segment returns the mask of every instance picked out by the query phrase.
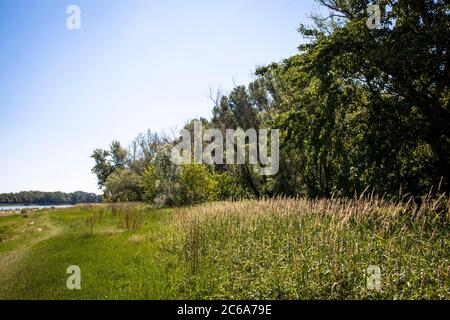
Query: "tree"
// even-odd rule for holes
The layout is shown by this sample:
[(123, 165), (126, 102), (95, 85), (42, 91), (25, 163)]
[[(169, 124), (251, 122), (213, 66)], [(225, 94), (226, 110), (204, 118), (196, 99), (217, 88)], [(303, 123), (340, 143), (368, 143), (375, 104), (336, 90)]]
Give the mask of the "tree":
[(144, 172), (142, 176), (141, 183), (142, 190), (143, 192), (142, 199), (147, 202), (152, 204), (155, 200), (158, 194), (158, 179), (155, 166), (154, 164), (150, 164)]
[(107, 179), (105, 185), (105, 196), (107, 200), (114, 202), (141, 201), (142, 187), (141, 177), (135, 173), (129, 170), (123, 169), (118, 169), (111, 174)]
[(106, 180), (110, 174), (115, 170), (113, 166), (108, 159), (111, 154), (107, 151), (100, 149), (95, 149), (90, 157), (95, 160), (95, 165), (92, 169), (92, 173), (94, 173), (97, 177), (98, 185), (101, 190), (105, 184)]
[(95, 203), (102, 202), (102, 197), (92, 193), (87, 193), (79, 191), (73, 193), (51, 192), (29, 191), (24, 191), (24, 192), (5, 194), (0, 194), (0, 204), (10, 204), (33, 205), (58, 205), (67, 204), (90, 203)]
[(215, 199), (217, 185), (206, 165), (196, 164), (186, 164), (182, 165), (177, 192), (177, 205), (181, 206), (184, 205), (194, 205), (213, 200)]
[(121, 146), (120, 142), (115, 140), (112, 143), (109, 151), (101, 149), (95, 149), (91, 157), (95, 160), (95, 165), (92, 169), (92, 173), (97, 174), (98, 185), (101, 190), (105, 185), (107, 178), (116, 170), (124, 170), (127, 166), (127, 158), (128, 154), (126, 150)]
[[(313, 16), (313, 27), (300, 26), (299, 31), (309, 41), (299, 47), (299, 53), (280, 62), (256, 69), (256, 79), (247, 86), (236, 86), (227, 96), (219, 92), (209, 95), (214, 104), (212, 120), (200, 119), (204, 128), (219, 129), (225, 137), (225, 129), (280, 129), (280, 169), (277, 175), (270, 177), (260, 176), (258, 169), (262, 163), (253, 164), (247, 161), (242, 165), (178, 166), (170, 161), (170, 149), (179, 141), (159, 137), (150, 132), (137, 138), (127, 153), (116, 141), (111, 146), (109, 151), (95, 150), (93, 156), (97, 163), (92, 172), (97, 173), (100, 188), (115, 170), (126, 170), (142, 178), (142, 191), (145, 199), (167, 206), (193, 204), (214, 199), (284, 195), (330, 196), (336, 194), (347, 196), (362, 192), (368, 187), (380, 194), (398, 195), (399, 189), (418, 196), (440, 185), (440, 191), (450, 191), (450, 97), (448, 60), (450, 23), (448, 5), (444, 0), (382, 0), (378, 2), (365, 0), (317, 0), (330, 11), (327, 17)], [(380, 29), (368, 28), (368, 5), (380, 5)], [(194, 124), (192, 120), (183, 127), (193, 134)]]
[(127, 150), (124, 149), (121, 145), (119, 141), (115, 140), (116, 141), (113, 141), (110, 147), (110, 151), (109, 153), (111, 156), (111, 164), (114, 169), (114, 170), (119, 169), (124, 169), (127, 165)]
[[(448, 41), (449, 20), (448, 9), (443, 1), (389, 1), (392, 10), (385, 9), (386, 1), (380, 1), (382, 12), (382, 29), (372, 30), (366, 27), (368, 1), (359, 0), (349, 1), (320, 0), (331, 11), (329, 18), (315, 18), (315, 28), (300, 27), (300, 32), (312, 41), (300, 47), (301, 53), (280, 63), (261, 68), (256, 73), (271, 83), (267, 88), (274, 99), (274, 124), (283, 130), (283, 162), (278, 179), (279, 189), (297, 194), (303, 190), (310, 195), (328, 195), (332, 192), (350, 194), (363, 191), (367, 187), (371, 187), (382, 193), (395, 194), (402, 185), (404, 191), (420, 194), (439, 184), (443, 177), (442, 190), (449, 190), (450, 137), (449, 132)], [(288, 176), (295, 177), (289, 181)]]
[[(364, 26), (367, 16), (363, 13), (369, 2), (364, 0), (352, 1), (352, 11), (343, 1), (321, 0), (320, 2), (331, 10), (332, 14), (340, 16), (343, 24), (337, 24), (330, 34), (302, 27), (300, 32), (313, 38), (311, 43), (300, 48), (311, 55), (309, 67), (313, 74), (320, 78), (323, 88), (327, 87), (334, 76), (338, 76), (342, 83), (348, 86), (363, 88), (366, 94), (364, 102), (372, 135), (367, 143), (373, 146), (380, 142), (374, 129), (379, 133), (394, 130), (398, 126), (407, 132), (395, 138), (407, 146), (402, 149), (393, 146), (394, 154), (384, 154), (383, 157), (399, 159), (400, 155), (420, 152), (430, 158), (431, 166), (424, 166), (420, 169), (413, 165), (420, 177), (412, 180), (417, 182), (425, 176), (431, 185), (436, 185), (444, 178), (442, 187), (449, 191), (450, 169), (450, 118), (449, 99), (450, 93), (449, 82), (450, 76), (448, 51), (450, 46), (448, 31), (450, 27), (450, 20), (447, 1), (440, 0), (380, 1), (382, 16), (382, 28), (378, 30), (371, 30)], [(398, 180), (408, 180), (400, 171)], [(411, 191), (420, 192), (424, 190), (415, 190), (410, 182)], [(406, 172), (408, 168), (398, 170)]]

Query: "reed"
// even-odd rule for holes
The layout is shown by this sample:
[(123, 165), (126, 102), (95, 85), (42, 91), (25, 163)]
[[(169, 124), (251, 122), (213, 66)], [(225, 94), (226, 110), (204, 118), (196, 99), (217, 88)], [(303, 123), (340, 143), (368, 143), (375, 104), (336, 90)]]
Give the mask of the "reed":
[[(180, 288), (190, 287), (188, 297), (259, 299), (295, 299), (310, 298), (314, 299), (379, 298), (450, 298), (450, 203), (448, 195), (433, 197), (429, 194), (418, 201), (405, 198), (395, 201), (371, 195), (364, 195), (348, 199), (338, 198), (325, 199), (287, 198), (266, 199), (249, 201), (210, 203), (195, 207), (177, 209), (173, 217), (173, 228), (168, 239), (168, 245), (189, 263), (190, 268), (185, 270), (184, 276), (173, 281), (180, 281)], [(382, 290), (374, 292), (367, 288), (367, 268), (374, 265), (381, 268)]]
[(142, 223), (144, 216), (145, 206), (139, 203), (112, 203), (104, 205), (88, 206), (83, 206), (82, 209), (88, 211), (90, 215), (86, 219), (86, 223), (89, 228), (90, 235), (94, 233), (94, 227), (105, 222), (105, 225), (109, 227), (111, 221), (116, 221), (119, 229), (123, 229), (134, 232), (134, 231), (138, 230)]

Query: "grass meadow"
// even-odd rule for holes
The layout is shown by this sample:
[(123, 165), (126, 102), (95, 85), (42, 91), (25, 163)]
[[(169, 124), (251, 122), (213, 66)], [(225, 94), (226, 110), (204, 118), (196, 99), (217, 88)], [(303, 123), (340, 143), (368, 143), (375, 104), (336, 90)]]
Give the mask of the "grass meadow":
[[(43, 210), (17, 216), (0, 218), (0, 299), (450, 299), (450, 205), (447, 197), (433, 198), (424, 197), (420, 203), (406, 200), (396, 202), (368, 196), (349, 199), (268, 199), (248, 201), (211, 203), (187, 208), (155, 210), (140, 204), (131, 204), (80, 206), (69, 209)], [(65, 272), (71, 264), (81, 268), (81, 290), (69, 290), (65, 284), (69, 275)], [(377, 266), (381, 272), (379, 290), (369, 290), (367, 284), (369, 266)]]

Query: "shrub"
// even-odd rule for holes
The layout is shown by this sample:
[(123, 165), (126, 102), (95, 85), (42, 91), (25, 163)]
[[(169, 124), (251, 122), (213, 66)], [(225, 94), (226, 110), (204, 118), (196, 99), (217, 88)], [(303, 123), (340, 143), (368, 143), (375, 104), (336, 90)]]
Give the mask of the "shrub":
[(141, 182), (142, 194), (142, 200), (143, 200), (150, 203), (154, 202), (158, 194), (158, 178), (156, 173), (155, 166), (154, 164), (150, 164), (144, 172), (142, 176)]
[(194, 164), (187, 164), (182, 166), (179, 180), (177, 201), (177, 205), (193, 205), (214, 200), (217, 193), (217, 183), (210, 171), (208, 169), (206, 165)]
[(141, 183), (141, 177), (137, 174), (129, 170), (117, 170), (110, 175), (106, 181), (105, 186), (105, 198), (113, 202), (140, 201), (142, 192)]

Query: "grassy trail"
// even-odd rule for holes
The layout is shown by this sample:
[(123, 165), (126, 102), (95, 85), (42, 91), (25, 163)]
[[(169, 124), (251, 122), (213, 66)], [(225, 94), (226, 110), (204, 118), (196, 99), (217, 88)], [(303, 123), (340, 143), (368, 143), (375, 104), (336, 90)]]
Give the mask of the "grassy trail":
[[(116, 221), (107, 220), (96, 225), (92, 234), (85, 221), (91, 212), (82, 209), (73, 209), (42, 213), (26, 218), (10, 217), (0, 222), (4, 239), (0, 244), (0, 264), (3, 270), (0, 274), (0, 299), (158, 299), (167, 297), (167, 268), (170, 268), (170, 256), (161, 254), (162, 250), (160, 240), (164, 233), (166, 222), (170, 215), (168, 210), (146, 215), (141, 228), (135, 232), (127, 231), (118, 227)], [(66, 282), (70, 275), (65, 272), (70, 265), (77, 265), (81, 268), (82, 290), (67, 290)], [(33, 226), (28, 224), (34, 220)], [(43, 230), (34, 232), (38, 228)]]
[(34, 214), (28, 219), (24, 219), (23, 217), (15, 216), (6, 217), (2, 218), (0, 226), (1, 235), (0, 240), (0, 269), (0, 299), (8, 298), (4, 294), (11, 289), (14, 277), (20, 267), (23, 260), (27, 255), (33, 246), (52, 237), (56, 236), (61, 233), (62, 228), (53, 224), (50, 220), (49, 216), (45, 214)]

